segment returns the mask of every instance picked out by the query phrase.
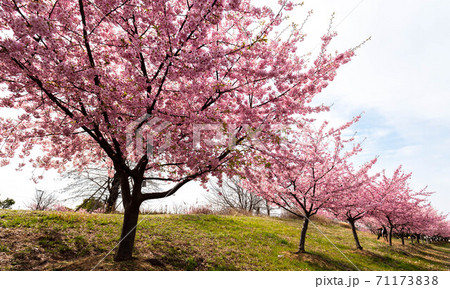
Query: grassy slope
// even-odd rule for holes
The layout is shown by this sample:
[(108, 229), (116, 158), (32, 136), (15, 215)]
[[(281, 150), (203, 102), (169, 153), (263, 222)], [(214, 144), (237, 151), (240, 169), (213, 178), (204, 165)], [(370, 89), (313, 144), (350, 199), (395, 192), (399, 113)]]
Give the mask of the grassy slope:
[[(306, 247), (308, 254), (298, 255), (291, 253), (296, 251), (301, 221), (261, 217), (203, 215), (148, 215), (142, 217), (138, 229), (136, 245), (135, 259), (128, 262), (114, 263), (110, 254), (96, 269), (101, 270), (355, 270), (354, 266), (338, 251), (342, 251), (360, 270), (450, 270), (450, 245), (410, 245), (402, 246), (397, 239), (393, 248), (381, 241), (377, 241), (374, 235), (360, 232), (361, 242), (365, 250), (361, 252), (354, 249), (354, 243), (350, 229), (339, 224), (319, 220), (311, 225), (308, 233)], [(77, 213), (14, 211), (0, 210), (0, 270), (91, 270), (115, 245), (121, 229), (121, 215), (90, 215)], [(338, 250), (319, 232), (321, 231), (337, 246)]]

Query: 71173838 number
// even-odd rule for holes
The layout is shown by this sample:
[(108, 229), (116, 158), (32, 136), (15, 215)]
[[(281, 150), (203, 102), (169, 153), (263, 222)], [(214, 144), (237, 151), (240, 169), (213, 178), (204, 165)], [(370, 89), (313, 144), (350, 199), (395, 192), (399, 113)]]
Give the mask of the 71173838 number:
[(425, 285), (423, 286), (432, 285), (438, 285), (438, 277), (436, 276), (375, 276), (378, 278), (377, 283), (377, 285), (387, 285), (385, 286), (394, 285), (392, 286), (399, 285)]

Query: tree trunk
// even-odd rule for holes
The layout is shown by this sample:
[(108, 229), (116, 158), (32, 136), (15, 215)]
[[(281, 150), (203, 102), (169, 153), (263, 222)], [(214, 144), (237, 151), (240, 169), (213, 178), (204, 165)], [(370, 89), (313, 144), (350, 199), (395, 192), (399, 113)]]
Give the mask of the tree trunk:
[[(145, 171), (148, 160), (145, 155), (139, 162), (137, 166), (131, 172), (132, 176), (128, 173), (120, 170), (120, 165), (115, 166), (116, 172), (120, 173), (118, 176), (120, 183), (121, 191), (124, 209), (124, 218), (122, 228), (121, 236), (116, 254), (114, 258), (115, 261), (122, 261), (131, 260), (133, 251), (136, 233), (136, 229), (138, 222), (140, 204), (146, 200), (164, 198), (173, 194), (185, 184), (191, 180), (190, 178), (179, 183), (167, 192), (161, 192), (149, 194), (142, 194), (142, 183), (143, 185)], [(129, 179), (131, 176), (133, 185), (131, 189)]]
[(268, 216), (270, 216), (270, 213), (271, 209), (269, 204), (267, 200), (265, 202), (267, 213)]
[(109, 194), (108, 198), (106, 202), (106, 213), (110, 213), (114, 211), (116, 206), (117, 200), (119, 195), (119, 191), (120, 183), (119, 174), (116, 172), (114, 175), (111, 186), (109, 189)]
[(134, 246), (136, 232), (136, 228), (138, 221), (140, 204), (132, 203), (128, 206), (126, 206), (124, 216), (121, 235), (120, 242), (118, 246), (118, 249), (114, 258), (114, 261), (123, 261), (132, 259), (132, 253)]
[(401, 234), (401, 239), (403, 247), (405, 244), (404, 240), (404, 236), (405, 235)]
[(420, 244), (420, 235), (418, 234), (416, 234), (416, 240), (417, 244)]
[(351, 219), (347, 219), (347, 220), (351, 226), (354, 239), (356, 244), (356, 248), (360, 250), (364, 249), (363, 248), (360, 244), (355, 224), (355, 220)]
[(393, 225), (389, 226), (389, 237), (388, 235), (389, 239), (389, 245), (392, 246), (392, 240), (393, 230), (393, 226), (391, 226)]
[(410, 241), (413, 246), (413, 244), (414, 237), (411, 233), (410, 235)]
[(295, 253), (305, 253), (305, 247), (306, 233), (308, 228), (309, 222), (309, 216), (307, 216), (305, 215), (303, 226), (301, 231), (301, 235), (300, 239), (299, 248), (298, 252)]
[(131, 189), (128, 177), (125, 173), (121, 172), (118, 177), (120, 181), (124, 210), (124, 216), (121, 235), (116, 254), (114, 258), (115, 261), (124, 261), (132, 259), (132, 253), (134, 246), (137, 225), (139, 214), (139, 209), (142, 202), (139, 198), (141, 193), (142, 185), (142, 178), (133, 178), (133, 186)]

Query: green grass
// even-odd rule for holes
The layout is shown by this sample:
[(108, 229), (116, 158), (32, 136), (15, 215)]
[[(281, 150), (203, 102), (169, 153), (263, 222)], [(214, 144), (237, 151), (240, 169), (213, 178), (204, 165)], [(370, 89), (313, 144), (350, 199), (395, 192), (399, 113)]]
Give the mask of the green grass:
[[(295, 254), (299, 239), (301, 221), (297, 220), (262, 217), (239, 216), (197, 215), (146, 215), (141, 217), (137, 232), (134, 259), (130, 261), (117, 263), (112, 260), (112, 254), (106, 257), (96, 269), (101, 270), (357, 270), (450, 270), (450, 244), (419, 244), (402, 246), (397, 239), (391, 247), (371, 234), (359, 231), (363, 251), (356, 250), (350, 229), (340, 224), (325, 220), (317, 220), (310, 226), (306, 242), (306, 254)], [(41, 212), (0, 210), (0, 270), (91, 270), (116, 244), (120, 233), (122, 215), (83, 214), (70, 212)]]

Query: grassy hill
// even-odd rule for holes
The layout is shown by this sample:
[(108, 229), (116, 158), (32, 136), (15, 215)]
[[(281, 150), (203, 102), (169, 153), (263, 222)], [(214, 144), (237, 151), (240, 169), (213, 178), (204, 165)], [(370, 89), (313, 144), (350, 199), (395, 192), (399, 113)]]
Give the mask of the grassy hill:
[[(136, 242), (135, 259), (127, 262), (116, 263), (112, 261), (112, 253), (94, 269), (99, 270), (356, 270), (355, 266), (362, 270), (450, 270), (450, 244), (432, 245), (426, 244), (402, 246), (397, 239), (392, 248), (371, 234), (360, 231), (360, 241), (365, 250), (361, 251), (354, 249), (354, 242), (350, 230), (347, 226), (324, 219), (313, 221), (308, 233), (306, 246), (307, 254), (298, 255), (293, 253), (297, 248), (300, 233), (301, 221), (297, 220), (262, 217), (203, 215), (143, 215), (140, 220)], [(0, 210), (0, 270), (91, 270), (116, 244), (120, 232), (122, 215), (85, 214), (69, 212), (41, 212)]]

